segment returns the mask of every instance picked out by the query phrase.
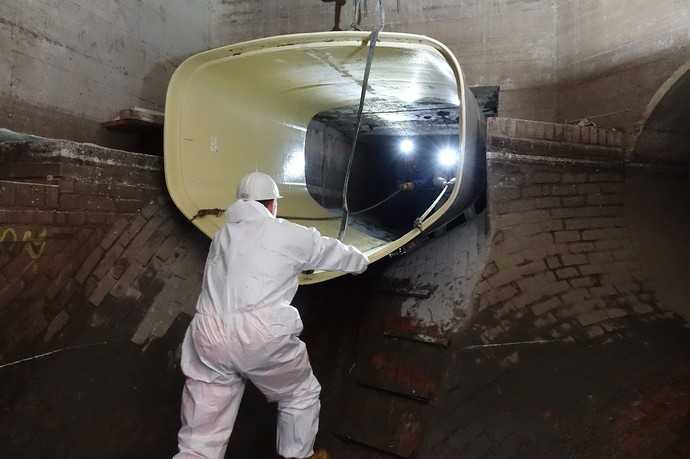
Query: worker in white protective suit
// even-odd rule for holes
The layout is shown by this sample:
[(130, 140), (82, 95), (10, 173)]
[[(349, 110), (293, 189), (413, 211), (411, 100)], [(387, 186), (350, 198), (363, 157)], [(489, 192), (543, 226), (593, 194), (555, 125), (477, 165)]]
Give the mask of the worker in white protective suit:
[(247, 380), (252, 381), (270, 401), (278, 401), (277, 451), (284, 458), (327, 458), (325, 451), (314, 453), (313, 447), (318, 428), (321, 388), (312, 371), (305, 344), (298, 337), (303, 327), (299, 313), (290, 303), (298, 288), (298, 275), (304, 270), (321, 270), (361, 273), (367, 268), (368, 260), (359, 250), (331, 238), (321, 236), (315, 228), (308, 228), (277, 218), (277, 199), (281, 197), (274, 181), (266, 174), (255, 172), (244, 177), (238, 186), (237, 201), (226, 210), (226, 222), (214, 236), (205, 266), (202, 289), (196, 307), (196, 313), (187, 331), (182, 348), (182, 369), (187, 378), (182, 397), (182, 426), (179, 432), (179, 452), (174, 458), (223, 458), (227, 447)]

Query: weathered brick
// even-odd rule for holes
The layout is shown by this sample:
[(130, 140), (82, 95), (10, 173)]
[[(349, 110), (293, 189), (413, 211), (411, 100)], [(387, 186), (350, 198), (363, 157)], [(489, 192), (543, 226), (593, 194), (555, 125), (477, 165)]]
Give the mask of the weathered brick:
[(590, 263), (595, 264), (604, 264), (613, 261), (613, 255), (609, 252), (592, 252), (588, 256)]
[(599, 184), (593, 183), (583, 183), (585, 184), (581, 184), (577, 185), (577, 188), (580, 194), (597, 194), (601, 192), (601, 189)]
[(585, 331), (587, 337), (591, 338), (595, 338), (603, 335), (604, 331), (600, 326), (596, 325), (592, 325), (592, 326), (586, 328)]
[(95, 212), (85, 212), (86, 222), (93, 225), (102, 225), (107, 223), (108, 219), (108, 214), (104, 212)]
[(125, 218), (121, 218), (116, 222), (103, 239), (100, 244), (102, 248), (107, 250), (123, 232), (129, 221)]
[(551, 194), (555, 196), (563, 196), (578, 195), (578, 186), (571, 184), (561, 184), (559, 185), (552, 185), (550, 188)]
[(575, 288), (581, 288), (590, 287), (594, 285), (595, 283), (594, 279), (590, 277), (581, 277), (579, 278), (569, 279), (570, 284)]
[(500, 215), (496, 217), (496, 223), (498, 227), (503, 228), (520, 224), (543, 221), (551, 220), (548, 210), (532, 210), (534, 211), (523, 212), (519, 212), (508, 214)]
[(11, 182), (0, 181), (0, 205), (13, 206), (15, 203), (15, 199), (16, 193), (14, 184)]
[(538, 316), (542, 315), (556, 308), (557, 308), (563, 305), (558, 297), (554, 297), (542, 302), (534, 304), (531, 308), (534, 314)]
[(121, 213), (135, 213), (140, 209), (142, 205), (142, 201), (138, 199), (125, 199), (119, 198), (114, 200), (115, 209)]
[(624, 240), (619, 240), (614, 239), (614, 240), (597, 241), (595, 244), (597, 250), (606, 250), (617, 249), (622, 247), (626, 244)]
[(116, 243), (108, 250), (99, 263), (93, 273), (96, 278), (101, 279), (108, 273), (122, 253), (123, 253), (124, 249), (119, 243)]
[(98, 211), (115, 211), (116, 209), (115, 204), (112, 198), (104, 196), (88, 196), (83, 202), (86, 209)]
[(580, 240), (580, 233), (577, 231), (558, 231), (554, 233), (556, 243), (567, 242), (572, 242)]
[(597, 128), (588, 127), (584, 127), (584, 125), (581, 129), (581, 142), (585, 144), (589, 144), (591, 143), (592, 135), (591, 130)]
[[(482, 274), (482, 278), (486, 279), (492, 276), (498, 272), (498, 266), (494, 261), (490, 261), (485, 267)], [(170, 236), (158, 250), (156, 253), (156, 256), (162, 259), (166, 259), (162, 257), (161, 258), (160, 253), (164, 250), (165, 245), (169, 245), (169, 242), (172, 238), (173, 242), (172, 244), (176, 244), (174, 236)], [(175, 247), (174, 246), (170, 250)]]
[(531, 197), (547, 196), (550, 193), (546, 185), (532, 185), (523, 188), (522, 193), (526, 198)]
[(579, 126), (569, 125), (564, 126), (565, 138), (565, 142), (570, 143), (579, 143), (581, 139), (581, 134)]
[(622, 204), (622, 196), (619, 194), (589, 194), (587, 197), (587, 201), (588, 205), (618, 205)]
[(566, 220), (566, 229), (593, 229), (617, 227), (622, 227), (623, 223), (622, 218), (616, 217), (590, 217), (592, 218), (580, 219), (572, 219)]
[(98, 282), (94, 290), (89, 296), (89, 302), (95, 306), (99, 306), (116, 283), (118, 280), (108, 273)]
[(592, 311), (581, 315), (577, 317), (577, 319), (581, 325), (586, 327), (593, 324), (601, 322), (608, 319), (609, 317), (606, 312), (607, 311), (601, 310), (596, 311)]
[(542, 197), (538, 198), (524, 199), (497, 203), (496, 208), (498, 212), (504, 214), (511, 213), (515, 213), (537, 209), (542, 209), (561, 206), (559, 198), (553, 197)]
[(602, 192), (607, 193), (620, 193), (624, 191), (624, 185), (621, 183), (603, 183), (599, 184), (600, 187)]
[(58, 186), (47, 186), (45, 192), (45, 207), (50, 209), (54, 209), (58, 208), (59, 202), (59, 190)]
[(589, 174), (588, 178), (590, 182), (621, 182), (624, 180), (624, 176), (622, 173), (608, 172), (602, 172), (596, 171), (598, 172)]
[(587, 174), (585, 173), (564, 173), (562, 177), (562, 181), (565, 183), (583, 183), (587, 181)]
[(140, 213), (144, 218), (149, 219), (156, 213), (158, 209), (158, 205), (154, 202), (152, 202), (142, 209)]
[(117, 242), (120, 246), (127, 246), (132, 239), (141, 229), (147, 221), (142, 216), (137, 216), (130, 224), (121, 235)]
[(112, 289), (111, 294), (116, 297), (133, 296), (137, 297), (142, 294), (133, 285), (134, 281), (145, 271), (145, 267), (136, 263), (131, 265), (130, 265)]
[(560, 256), (562, 261), (565, 266), (585, 264), (588, 262), (586, 255), (580, 254), (576, 255), (568, 254), (564, 254)]
[(517, 268), (517, 272), (523, 277), (529, 276), (537, 273), (545, 271), (547, 268), (543, 260), (538, 260), (533, 262), (522, 265)]
[(23, 281), (19, 279), (12, 281), (8, 282), (4, 282), (0, 288), (0, 305), (5, 307), (11, 304), (24, 290), (25, 285)]
[(6, 278), (10, 279), (11, 281), (19, 278), (23, 275), (33, 266), (34, 262), (33, 258), (30, 255), (27, 250), (20, 250), (12, 259), (9, 263), (4, 266), (2, 271)]
[(92, 196), (107, 194), (107, 189), (104, 189), (107, 187), (91, 181), (78, 180), (74, 182), (74, 192), (81, 195), (94, 195)]
[(544, 183), (542, 184), (559, 183), (561, 180), (561, 174), (557, 173), (545, 172), (540, 172), (533, 174), (530, 178), (532, 183)]
[(15, 205), (25, 207), (37, 208), (45, 206), (45, 190), (46, 186), (19, 182), (15, 182)]
[(619, 239), (623, 239), (625, 235), (623, 230), (619, 228), (609, 228), (605, 229), (586, 230), (582, 232), (582, 240), (587, 241), (606, 240), (611, 239), (615, 240)]
[(626, 249), (620, 249), (613, 252), (613, 256), (616, 261), (622, 261), (629, 260), (633, 258), (634, 258), (634, 254), (633, 250), (629, 248), (624, 248)]
[(506, 300), (515, 296), (518, 292), (517, 288), (510, 284), (501, 287), (492, 289), (480, 298), (480, 307), (482, 308), (504, 302)]
[(590, 242), (576, 242), (568, 244), (568, 251), (572, 254), (577, 254), (582, 253), (589, 252), (594, 250), (594, 244)]
[(567, 268), (560, 269), (556, 271), (556, 274), (559, 279), (569, 279), (574, 277), (578, 277), (580, 275), (576, 268), (571, 267), (567, 267)]
[(595, 265), (589, 264), (588, 265), (584, 265), (580, 266), (580, 270), (583, 275), (588, 275), (599, 274), (607, 272), (607, 268), (606, 265), (600, 264)]
[(551, 269), (556, 269), (560, 267), (561, 267), (561, 261), (560, 261), (558, 256), (551, 256), (546, 259), (547, 266)]
[(44, 342), (48, 342), (52, 340), (54, 336), (62, 330), (67, 324), (69, 322), (70, 316), (66, 311), (60, 311), (51, 322), (48, 326), (45, 334), (43, 338)]
[(618, 216), (622, 215), (622, 207), (611, 206), (609, 207), (591, 207), (569, 208), (552, 209), (549, 211), (552, 216), (557, 218), (580, 217), (614, 216)]
[(67, 220), (68, 224), (76, 226), (80, 226), (85, 224), (86, 222), (86, 216), (84, 212), (82, 211), (79, 211), (75, 212), (71, 212), (67, 213)]
[(571, 196), (569, 197), (563, 197), (561, 198), (561, 202), (563, 207), (580, 207), (586, 204), (586, 198), (583, 196)]
[(508, 201), (521, 198), (520, 187), (501, 186), (493, 188), (489, 191), (491, 198), (497, 201)]
[(590, 288), (590, 292), (593, 296), (600, 297), (612, 296), (617, 294), (617, 292), (614, 288), (609, 285), (602, 285), (604, 286)]
[(628, 312), (623, 309), (619, 308), (611, 308), (606, 310), (609, 318), (614, 319), (626, 316), (628, 315)]
[(534, 326), (538, 328), (541, 328), (549, 326), (554, 325), (557, 321), (556, 317), (551, 314), (547, 314), (547, 315), (540, 317), (536, 320), (534, 322)]
[(553, 219), (541, 222), (527, 223), (528, 224), (518, 225), (515, 229), (516, 234), (523, 236), (528, 236), (541, 233), (555, 231), (563, 229), (563, 222), (560, 220)]
[(59, 196), (59, 208), (66, 210), (73, 210), (84, 209), (83, 197), (77, 194), (70, 194), (64, 193)]
[(93, 251), (84, 262), (77, 273), (76, 279), (79, 283), (83, 284), (89, 275), (93, 270), (100, 260), (103, 254), (101, 247), (96, 247)]
[(73, 193), (75, 189), (75, 182), (73, 179), (69, 178), (61, 178), (58, 182), (59, 189), (60, 193)]
[(644, 304), (637, 304), (633, 306), (633, 308), (634, 312), (638, 314), (645, 314), (653, 312), (654, 310), (651, 306)]
[(129, 259), (133, 259), (138, 251), (143, 248), (146, 242), (163, 223), (163, 219), (160, 217), (154, 217), (143, 226), (141, 230), (131, 242), (128, 247), (123, 256)]

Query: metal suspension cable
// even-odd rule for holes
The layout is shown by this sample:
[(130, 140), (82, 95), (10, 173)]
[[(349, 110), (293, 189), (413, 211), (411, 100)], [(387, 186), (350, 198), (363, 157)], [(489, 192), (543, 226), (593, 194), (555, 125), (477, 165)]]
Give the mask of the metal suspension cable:
[[(338, 239), (342, 241), (345, 235), (349, 220), (350, 213), (348, 205), (348, 199), (349, 183), (354, 156), (356, 150), (359, 133), (361, 128), (362, 116), (363, 110), (374, 53), (378, 38), (379, 33), (383, 30), (385, 23), (385, 13), (383, 5), (383, 0), (378, 0), (379, 23), (377, 28), (371, 32), (369, 39), (369, 47), (363, 80), (357, 116), (357, 120), (353, 140), (352, 147), (348, 161), (345, 176), (342, 195), (343, 203), (343, 214), (338, 235)], [(361, 0), (355, 0), (354, 8), (355, 10), (355, 19), (361, 20)]]
[[(390, 200), (396, 196), (404, 190), (398, 189), (381, 200), (370, 206), (363, 209), (358, 210), (349, 214), (351, 216), (355, 216), (363, 214), (372, 210), (382, 205)], [(311, 221), (315, 221), (338, 220), (343, 218), (342, 214), (339, 216), (327, 217), (309, 217), (289, 216), (279, 215), (280, 218), (289, 219)]]

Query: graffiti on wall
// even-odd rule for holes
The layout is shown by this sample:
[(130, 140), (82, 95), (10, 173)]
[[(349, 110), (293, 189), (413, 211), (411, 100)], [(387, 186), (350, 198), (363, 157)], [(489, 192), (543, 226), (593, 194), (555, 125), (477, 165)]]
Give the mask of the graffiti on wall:
[(29, 229), (18, 229), (10, 227), (0, 227), (0, 255), (9, 255), (10, 259), (18, 255), (23, 250), (27, 253), (31, 260), (29, 267), (36, 273), (39, 267), (39, 261), (43, 254), (47, 243), (48, 230), (44, 228), (40, 230), (33, 231)]

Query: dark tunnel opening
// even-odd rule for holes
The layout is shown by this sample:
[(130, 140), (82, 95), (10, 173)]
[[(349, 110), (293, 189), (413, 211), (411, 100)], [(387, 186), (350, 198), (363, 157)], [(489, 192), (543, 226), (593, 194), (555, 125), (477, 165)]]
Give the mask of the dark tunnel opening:
[[(394, 111), (397, 115), (414, 117), (413, 121), (386, 122), (381, 113), (365, 115), (362, 124), (363, 128), (355, 150), (349, 183), (348, 202), (350, 210), (351, 224), (367, 234), (386, 241), (393, 241), (413, 229), (417, 220), (431, 208), (435, 209), (448, 199), (454, 183), (457, 164), (460, 160), (460, 148), (458, 107), (439, 103), (432, 108), (413, 106)], [(342, 213), (342, 193), (348, 161), (352, 147), (352, 133), (340, 110), (339, 114), (325, 113), (316, 115), (308, 127), (305, 151), (305, 176), (307, 188), (312, 198), (334, 214), (334, 220)]]

